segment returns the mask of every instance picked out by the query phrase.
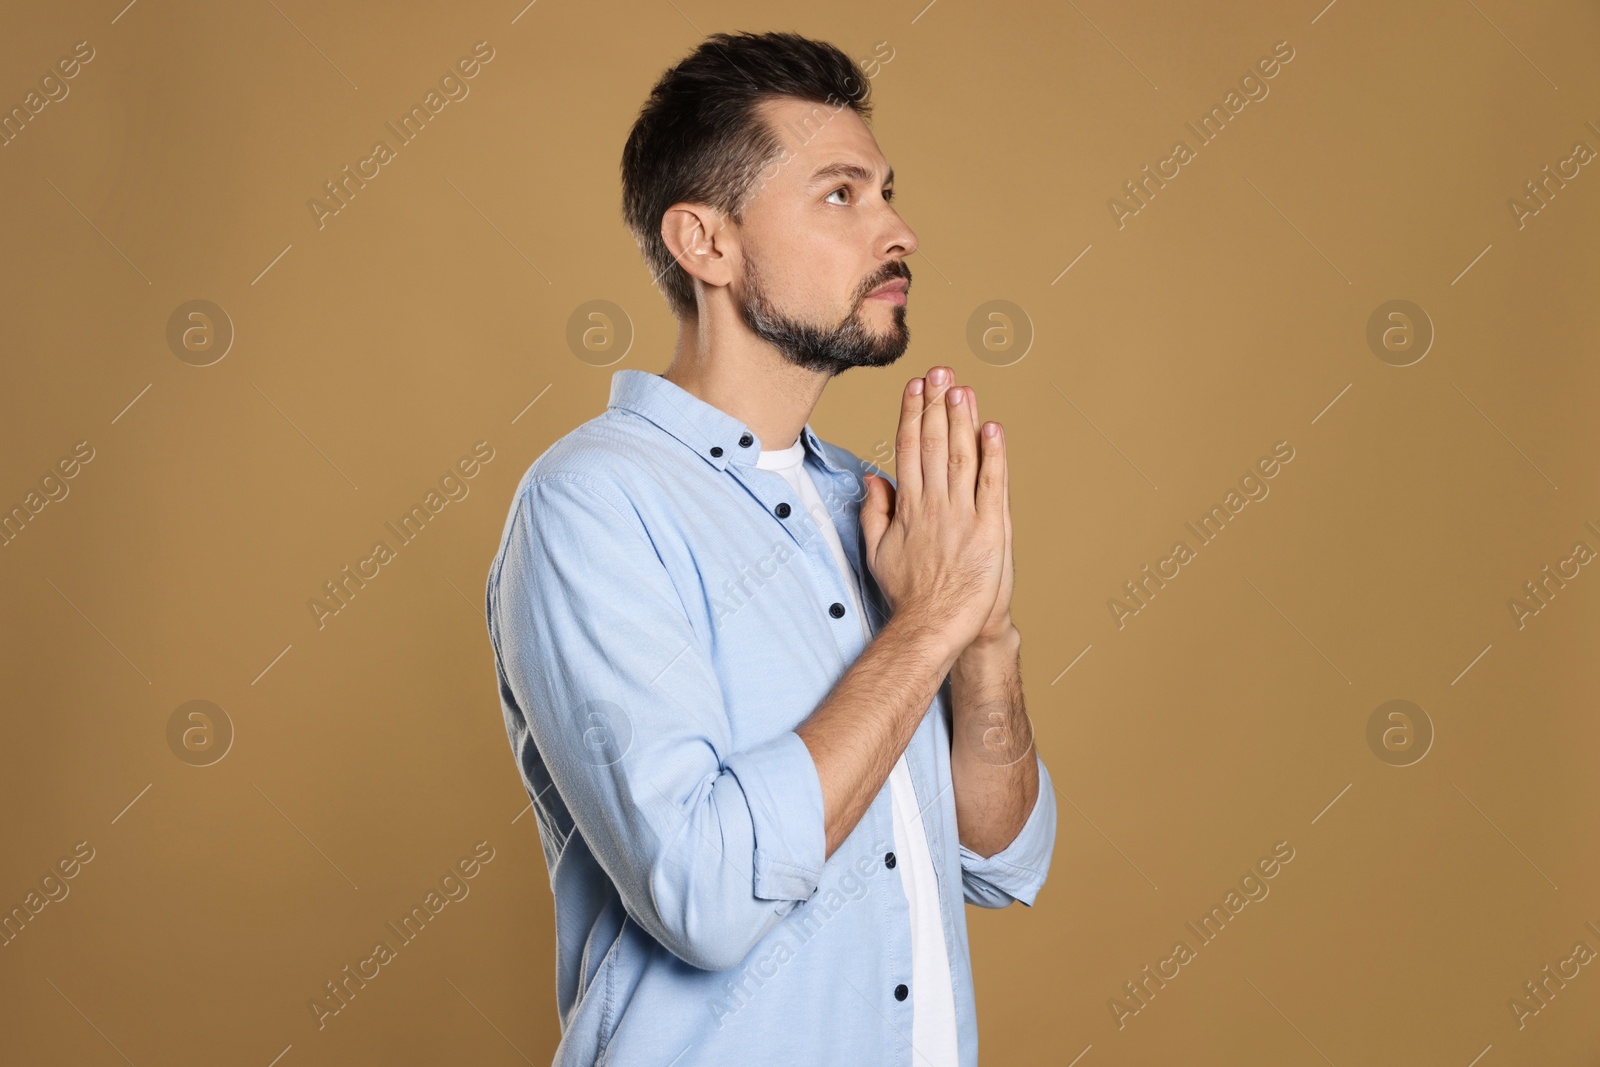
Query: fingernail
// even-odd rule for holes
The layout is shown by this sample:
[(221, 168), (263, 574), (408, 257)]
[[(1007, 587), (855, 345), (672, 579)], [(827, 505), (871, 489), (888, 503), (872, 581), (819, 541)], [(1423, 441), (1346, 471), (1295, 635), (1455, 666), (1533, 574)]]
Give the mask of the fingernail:
[(994, 437), (998, 431), (998, 424), (993, 422), (985, 424), (983, 431), (985, 436), (990, 437)]
[(931, 382), (936, 385), (943, 385), (946, 379), (946, 371), (942, 368), (933, 368), (928, 377)]
[(909, 394), (914, 395), (923, 393), (924, 381), (922, 378), (915, 378), (910, 381), (908, 388)]
[(947, 392), (947, 396), (951, 405), (956, 406), (961, 403), (961, 389), (958, 387), (953, 387)]

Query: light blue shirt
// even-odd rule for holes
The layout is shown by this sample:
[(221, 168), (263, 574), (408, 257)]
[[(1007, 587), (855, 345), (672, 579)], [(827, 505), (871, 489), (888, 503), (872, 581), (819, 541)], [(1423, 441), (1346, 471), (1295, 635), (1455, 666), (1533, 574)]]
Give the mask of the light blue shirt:
[[(893, 848), (891, 793), (886, 783), (847, 840), (825, 861), (823, 798), (815, 764), (797, 732), (867, 646), (848, 589), (825, 540), (780, 473), (756, 467), (761, 445), (747, 425), (656, 374), (625, 368), (613, 374), (608, 409), (554, 442), (530, 467), (517, 488), (487, 580), (486, 605), (507, 734), (533, 809), (555, 900), (557, 1003), (563, 1034), (554, 1064), (677, 1067), (700, 1064), (913, 1067), (910, 915), (899, 874), (888, 866)], [(1038, 752), (1039, 798), (1015, 840), (987, 859), (959, 844), (950, 765), (951, 686), (947, 676), (905, 750), (935, 868), (955, 998), (961, 1067), (976, 1067), (978, 1034), (963, 900), (982, 907), (1032, 904), (1048, 873), (1056, 829), (1054, 788)], [(873, 635), (889, 615), (868, 567), (858, 518), (864, 471), (889, 477), (843, 448), (823, 441), (805, 424), (806, 462), (859, 580)]]

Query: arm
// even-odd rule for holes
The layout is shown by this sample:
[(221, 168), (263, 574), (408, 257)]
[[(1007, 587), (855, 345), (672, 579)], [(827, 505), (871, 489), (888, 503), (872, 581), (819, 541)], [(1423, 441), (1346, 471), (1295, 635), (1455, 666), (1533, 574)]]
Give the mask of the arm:
[(733, 751), (728, 713), (714, 669), (645, 530), (630, 507), (607, 486), (580, 477), (556, 473), (532, 481), (517, 501), (502, 562), (490, 582), (490, 631), (504, 687), (516, 698), (506, 709), (508, 732), (526, 784), (534, 760), (542, 760), (581, 837), (616, 887), (630, 916), (675, 955), (697, 968), (719, 970), (737, 965), (761, 937), (817, 888), (825, 859), (822, 786), (807, 747), (792, 730), (743, 751)]
[(856, 826), (879, 793), (935, 697), (957, 655), (933, 631), (891, 618), (848, 670), (824, 702), (796, 731), (812, 754), (822, 786), (827, 855), (831, 855)]
[(950, 674), (952, 700), (951, 769), (960, 843), (982, 857), (989, 857), (1012, 843), (1035, 805), (1039, 789), (1037, 760), (1023, 758), (1033, 753), (1033, 737), (1023, 700), (1020, 659), (1020, 634), (1014, 629), (991, 645), (972, 644), (958, 658)]
[(1020, 663), (1020, 634), (1012, 627), (1001, 638), (973, 643), (960, 655), (951, 673), (952, 737), (951, 766), (961, 852), (964, 895), (967, 902), (994, 909), (1018, 901), (1031, 906), (1048, 873), (1055, 838), (1056, 812), (1053, 784), (1035, 748), (1032, 729), (1023, 700)]

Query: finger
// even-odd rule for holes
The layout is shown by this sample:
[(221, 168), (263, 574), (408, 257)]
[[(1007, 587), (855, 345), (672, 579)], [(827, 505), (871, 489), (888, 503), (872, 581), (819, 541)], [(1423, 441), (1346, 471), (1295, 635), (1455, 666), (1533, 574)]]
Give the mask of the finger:
[[(922, 490), (925, 498), (948, 499), (948, 446), (949, 430), (945, 394), (953, 384), (954, 376), (948, 368), (935, 367), (930, 370), (927, 396), (921, 419), (920, 440), (922, 471)], [(933, 371), (943, 371), (944, 379), (943, 385), (933, 382)]]
[(896, 478), (900, 493), (912, 500), (919, 499), (922, 491), (922, 479), (920, 426), (925, 399), (925, 379), (913, 378), (907, 384), (902, 396), (902, 405), (895, 440)]
[(998, 422), (990, 424), (995, 432), (991, 435), (983, 436), (981, 464), (977, 479), (976, 506), (981, 519), (994, 522), (1003, 533), (1005, 520), (1006, 494), (1008, 481), (1003, 429)]
[(977, 395), (975, 391), (969, 386), (964, 388), (967, 394), (963, 402), (970, 404), (970, 414), (973, 430), (973, 437), (974, 455), (981, 455), (981, 440), (980, 436), (982, 424), (980, 418)]
[(959, 507), (975, 507), (975, 483), (979, 458), (979, 445), (972, 419), (970, 387), (953, 386), (946, 391), (949, 427), (948, 455), (949, 459), (948, 490), (953, 504)]

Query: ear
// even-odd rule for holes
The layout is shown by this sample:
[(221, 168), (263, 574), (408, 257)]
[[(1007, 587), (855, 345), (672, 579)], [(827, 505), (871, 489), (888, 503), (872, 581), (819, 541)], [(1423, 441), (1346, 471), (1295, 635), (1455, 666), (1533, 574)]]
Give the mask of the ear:
[(663, 213), (661, 233), (664, 242), (678, 264), (692, 276), (711, 286), (725, 286), (732, 280), (731, 255), (734, 243), (732, 235), (724, 225), (721, 213), (702, 204), (676, 203)]

